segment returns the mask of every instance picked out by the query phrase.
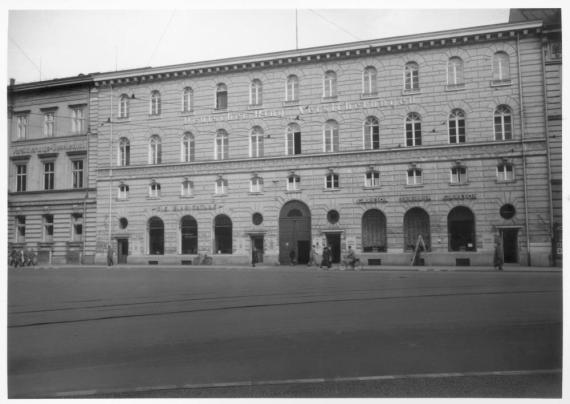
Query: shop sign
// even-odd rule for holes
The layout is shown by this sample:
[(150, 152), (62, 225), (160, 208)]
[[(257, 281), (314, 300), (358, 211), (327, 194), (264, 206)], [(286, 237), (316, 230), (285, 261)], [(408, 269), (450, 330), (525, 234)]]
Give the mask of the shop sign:
[(443, 199), (444, 201), (457, 200), (471, 200), (476, 199), (476, 194), (454, 194), (450, 195), (444, 195)]
[(431, 196), (427, 195), (404, 195), (399, 198), (400, 203), (401, 202), (418, 202), (431, 201)]
[(26, 146), (14, 148), (12, 154), (13, 156), (22, 155), (32, 154), (39, 153), (44, 153), (64, 151), (81, 151), (86, 150), (86, 145), (85, 141), (80, 143), (72, 143), (52, 144), (54, 143), (47, 144)]
[(387, 203), (387, 200), (383, 197), (370, 197), (368, 198), (360, 198), (355, 201), (355, 203), (359, 204), (372, 203)]
[(151, 211), (158, 212), (167, 212), (190, 211), (202, 211), (215, 210), (221, 207), (221, 205), (211, 204), (196, 204), (194, 205), (175, 205), (169, 206), (167, 205), (155, 207), (152, 208)]

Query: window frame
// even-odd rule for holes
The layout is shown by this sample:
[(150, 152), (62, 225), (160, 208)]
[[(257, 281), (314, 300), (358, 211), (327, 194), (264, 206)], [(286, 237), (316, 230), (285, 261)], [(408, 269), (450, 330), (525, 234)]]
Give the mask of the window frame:
[(362, 77), (362, 96), (372, 96), (377, 94), (377, 69), (373, 66), (368, 66), (363, 70)]
[[(447, 121), (448, 127), (448, 140), (449, 144), (460, 144), (466, 142), (466, 124), (465, 113), (462, 109), (456, 108), (451, 111)], [(453, 138), (456, 141), (452, 141)]]
[(15, 226), (16, 230), (15, 237), (15, 242), (20, 243), (27, 241), (26, 240), (26, 216), (24, 215), (16, 215), (15, 218)]
[[(44, 185), (43, 190), (54, 190), (55, 188), (55, 161), (53, 160), (49, 160), (47, 161), (43, 161), (44, 168), (43, 172), (44, 176)], [(48, 165), (50, 165), (49, 168), (52, 168), (48, 171)]]
[(507, 52), (503, 51), (498, 51), (493, 54), (492, 63), (493, 63), (492, 67), (493, 71), (492, 70), (493, 83), (510, 83), (511, 79), (511, 70), (510, 57)]
[(187, 131), (182, 134), (181, 140), (181, 162), (186, 163), (195, 161), (195, 140), (194, 136), (191, 132)]
[[(72, 166), (71, 168), (72, 174), (72, 189), (80, 189), (84, 188), (85, 159), (74, 159), (70, 161)], [(76, 167), (76, 164), (80, 164), (81, 166), (80, 168)]]
[(129, 99), (128, 95), (124, 94), (122, 94), (119, 99), (118, 112), (118, 118), (124, 119), (129, 117)]
[(215, 141), (214, 154), (215, 160), (220, 161), (229, 159), (229, 136), (228, 132), (224, 129), (218, 129), (216, 132)]
[(217, 178), (214, 184), (215, 186), (214, 191), (215, 195), (226, 195), (228, 190), (228, 180), (223, 178), (224, 177)]
[[(513, 112), (509, 105), (501, 104), (495, 108), (493, 116), (494, 140), (499, 141), (513, 140)], [(497, 125), (500, 125), (500, 138), (497, 138)], [(507, 129), (507, 121), (506, 117), (508, 117), (508, 132)], [(497, 123), (497, 119), (501, 120)], [(507, 138), (507, 134), (509, 135)]]
[(457, 165), (450, 168), (450, 184), (455, 185), (460, 185), (467, 184), (468, 180), (467, 167), (461, 165)]
[(249, 182), (250, 184), (250, 193), (262, 193), (263, 191), (263, 180), (261, 177), (257, 176), (252, 176), (254, 177), (251, 177)]
[(214, 106), (216, 110), (227, 110), (228, 108), (228, 92), (227, 85), (224, 83), (218, 83), (216, 86), (215, 95)]
[(81, 106), (77, 106), (75, 107), (71, 107), (71, 132), (74, 134), (80, 134), (84, 133), (85, 129), (85, 125), (84, 123), (85, 119), (84, 115), (85, 107)]
[(458, 86), (462, 86), (465, 84), (464, 77), (464, 63), (461, 57), (457, 56), (453, 56), (448, 59), (447, 78), (447, 85), (451, 87)]
[(16, 179), (16, 192), (26, 192), (27, 190), (27, 163), (17, 163), (16, 165), (15, 163)]
[(157, 199), (161, 197), (161, 184), (155, 181), (153, 181), (149, 184), (148, 191), (148, 197), (153, 199)]
[[(380, 122), (378, 118), (374, 116), (368, 116), (364, 122), (363, 129), (363, 141), (365, 150), (380, 150)], [(375, 140), (375, 136), (377, 139)]]
[[(408, 168), (406, 185), (409, 186), (418, 186), (423, 185), (423, 170), (419, 168), (415, 167)], [(410, 178), (414, 178), (413, 179), (410, 183)], [(411, 172), (414, 175), (410, 175)]]
[(264, 132), (262, 128), (258, 126), (254, 126), (251, 130), (249, 138), (249, 158), (260, 158), (264, 156)]
[(122, 166), (122, 167), (131, 165), (130, 164), (130, 141), (129, 139), (125, 137), (121, 137), (119, 140), (119, 145), (118, 162), (118, 166)]
[(291, 156), (298, 155), (302, 154), (302, 149), (301, 144), (302, 134), (300, 125), (294, 123), (290, 123), (287, 127), (285, 148), (286, 154)]
[(192, 112), (193, 112), (194, 96), (192, 87), (187, 86), (183, 90), (182, 95), (182, 99), (181, 112), (187, 113)]
[[(496, 168), (496, 176), (497, 182), (505, 183), (508, 182), (513, 182), (516, 180), (515, 169), (514, 164), (508, 162), (505, 162), (498, 164)], [(510, 179), (509, 177), (508, 170), (510, 167), (511, 177)]]
[(327, 120), (323, 127), (323, 152), (328, 153), (334, 153), (339, 152), (340, 147), (340, 143), (339, 126), (338, 122), (334, 120)]
[(324, 181), (325, 185), (324, 188), (327, 190), (336, 190), (340, 189), (339, 174), (334, 172), (330, 172), (325, 175)]
[(404, 92), (414, 92), (420, 90), (419, 75), (419, 66), (416, 62), (410, 61), (405, 64), (404, 73)]
[(27, 113), (18, 113), (20, 114), (16, 114), (16, 139), (19, 140), (23, 140), (27, 139), (28, 135), (29, 118), (29, 114)]
[[(54, 229), (55, 219), (53, 214), (46, 214), (42, 215), (42, 241), (44, 242), (48, 242), (50, 243), (54, 241)], [(51, 218), (51, 221), (48, 221), (49, 218)]]
[(380, 187), (380, 171), (371, 169), (366, 171), (364, 178), (364, 187), (367, 188), (375, 188)]
[(337, 75), (335, 71), (329, 70), (323, 75), (323, 98), (333, 98), (337, 97)]
[(159, 90), (153, 90), (151, 93), (149, 109), (149, 115), (152, 116), (160, 116), (161, 114), (161, 94)]
[(121, 183), (118, 187), (118, 192), (117, 199), (120, 200), (127, 200), (129, 195), (129, 187), (127, 184)]
[(149, 146), (148, 165), (158, 165), (162, 163), (162, 144), (160, 136), (155, 134), (150, 137), (149, 142)]
[(300, 84), (299, 79), (297, 75), (292, 74), (287, 77), (286, 81), (285, 98), (285, 102), (293, 102), (299, 100), (299, 88)]
[(55, 111), (48, 111), (43, 113), (44, 119), (43, 129), (43, 133), (44, 137), (54, 137), (55, 135)]
[(185, 198), (192, 197), (193, 195), (193, 182), (187, 179), (185, 179), (181, 184), (181, 192), (180, 196)]
[[(70, 215), (71, 221), (71, 242), (83, 242), (84, 219), (82, 213), (73, 213)], [(80, 232), (77, 231), (79, 226), (81, 230)]]
[(289, 191), (299, 191), (300, 189), (300, 183), (301, 179), (299, 175), (293, 174), (292, 174), (287, 177), (287, 181), (286, 190)]
[(260, 79), (253, 79), (250, 84), (249, 99), (249, 106), (261, 106), (263, 103), (263, 99), (262, 95), (263, 85)]
[[(411, 112), (406, 115), (405, 124), (406, 147), (416, 147), (422, 145), (422, 130), (421, 126), (422, 122), (421, 114), (415, 112)], [(419, 131), (417, 126), (419, 123)]]

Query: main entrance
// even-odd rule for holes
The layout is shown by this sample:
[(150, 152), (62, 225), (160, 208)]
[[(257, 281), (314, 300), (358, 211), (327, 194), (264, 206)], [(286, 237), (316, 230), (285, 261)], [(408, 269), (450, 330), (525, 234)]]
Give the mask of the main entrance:
[(126, 264), (127, 262), (128, 250), (128, 239), (124, 238), (126, 239), (117, 239), (117, 263), (120, 264)]
[(331, 251), (331, 263), (339, 263), (341, 260), (341, 233), (330, 233), (326, 235), (327, 243)]
[(502, 238), (503, 243), (504, 263), (518, 263), (518, 228), (504, 228), (500, 230)]
[(279, 218), (279, 260), (281, 264), (289, 264), (291, 251), (294, 251), (296, 259), (299, 264), (308, 262), (311, 248), (311, 221), (310, 210), (303, 202), (294, 200), (286, 203), (281, 210)]
[[(255, 258), (255, 262), (259, 263), (263, 263), (264, 245), (264, 236), (262, 235), (252, 235), (251, 237), (252, 253), (252, 261), (253, 263)], [(254, 254), (256, 255), (254, 258)]]

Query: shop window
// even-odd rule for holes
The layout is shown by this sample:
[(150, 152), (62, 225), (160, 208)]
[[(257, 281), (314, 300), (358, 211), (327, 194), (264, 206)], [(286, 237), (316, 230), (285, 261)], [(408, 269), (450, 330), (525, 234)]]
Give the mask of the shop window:
[(409, 209), (404, 216), (404, 243), (405, 250), (414, 250), (420, 235), (421, 236), (428, 251), (431, 249), (430, 224), (430, 219), (428, 214), (424, 209), (417, 207)]
[(154, 255), (164, 255), (164, 224), (161, 218), (155, 216), (150, 218), (147, 223), (149, 246), (149, 254)]
[(192, 216), (188, 215), (183, 217), (180, 221), (181, 249), (181, 254), (197, 254), (198, 244), (198, 227), (197, 222)]
[(79, 213), (75, 213), (71, 215), (71, 223), (72, 241), (78, 242), (83, 240), (83, 215)]
[(215, 244), (215, 253), (220, 254), (232, 254), (233, 250), (232, 245), (232, 220), (227, 216), (222, 214), (215, 217), (214, 222)]
[(383, 212), (377, 209), (371, 209), (366, 211), (362, 217), (362, 247), (364, 252), (385, 252), (387, 247), (386, 228), (386, 218)]
[(449, 251), (476, 251), (475, 232), (475, 221), (473, 213), (468, 207), (458, 206), (451, 210), (448, 215), (448, 229)]

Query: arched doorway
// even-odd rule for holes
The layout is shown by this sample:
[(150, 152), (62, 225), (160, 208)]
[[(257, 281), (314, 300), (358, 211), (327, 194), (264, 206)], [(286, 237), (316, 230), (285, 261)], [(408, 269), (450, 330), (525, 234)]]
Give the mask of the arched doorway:
[(279, 260), (281, 264), (289, 263), (291, 250), (294, 251), (298, 263), (308, 263), (311, 247), (311, 216), (309, 208), (302, 202), (297, 200), (288, 202), (282, 207), (279, 218)]
[(387, 248), (386, 229), (386, 218), (383, 212), (377, 209), (370, 209), (365, 212), (362, 217), (362, 246), (363, 252), (385, 252)]
[(181, 248), (181, 254), (197, 254), (197, 229), (198, 229), (196, 220), (192, 216), (188, 215), (183, 217), (180, 222)]
[(431, 240), (430, 221), (428, 213), (423, 209), (415, 206), (407, 211), (404, 217), (404, 250), (414, 250), (419, 236), (420, 234), (428, 251), (431, 251)]
[(232, 254), (233, 250), (232, 237), (232, 227), (233, 227), (231, 219), (227, 215), (221, 214), (216, 216), (214, 220), (214, 254)]
[(449, 251), (476, 251), (475, 226), (475, 221), (473, 213), (469, 208), (462, 206), (457, 206), (450, 211), (448, 215), (448, 235)]
[(161, 218), (155, 216), (150, 218), (148, 222), (149, 251), (149, 254), (156, 255), (164, 255), (164, 224)]

